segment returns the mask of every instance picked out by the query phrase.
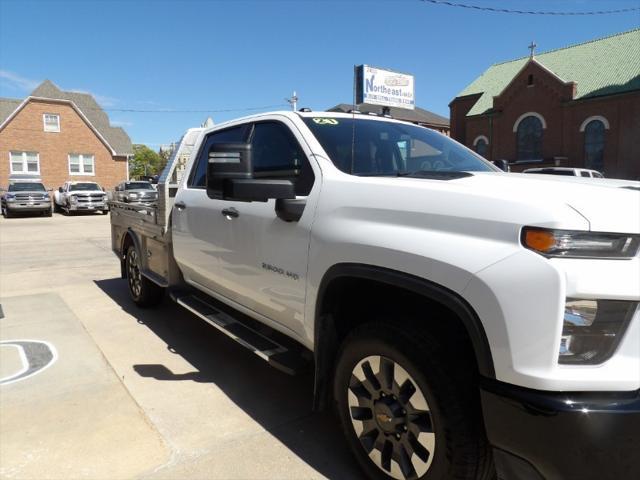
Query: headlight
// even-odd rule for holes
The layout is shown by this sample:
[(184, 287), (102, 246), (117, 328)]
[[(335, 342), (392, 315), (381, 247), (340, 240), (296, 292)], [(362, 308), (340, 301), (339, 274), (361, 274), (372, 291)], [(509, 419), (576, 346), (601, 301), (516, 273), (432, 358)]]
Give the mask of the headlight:
[(600, 364), (612, 356), (638, 306), (638, 302), (611, 300), (593, 300), (573, 299), (567, 298), (565, 306), (564, 321), (559, 354), (559, 364)]
[(50, 200), (50, 197), (48, 193), (46, 193), (43, 197), (44, 200)]
[(77, 203), (77, 197), (75, 195), (71, 195), (73, 196), (70, 196), (70, 202), (73, 203)]
[(637, 255), (640, 244), (640, 235), (605, 233), (581, 231), (556, 230), (534, 227), (526, 227), (522, 229), (521, 240), (522, 246), (549, 257), (607, 258), (629, 259)]
[(131, 193), (127, 196), (131, 199), (137, 199), (138, 197), (139, 196), (135, 193)]
[(5, 200), (10, 201), (14, 201), (15, 199), (15, 194), (7, 193), (5, 196)]

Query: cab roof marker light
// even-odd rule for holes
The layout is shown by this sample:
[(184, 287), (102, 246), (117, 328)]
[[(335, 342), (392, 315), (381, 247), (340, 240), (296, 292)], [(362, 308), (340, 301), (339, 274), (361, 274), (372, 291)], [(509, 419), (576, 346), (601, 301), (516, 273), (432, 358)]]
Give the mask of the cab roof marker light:
[(525, 247), (547, 257), (587, 258), (629, 259), (636, 256), (640, 248), (640, 235), (599, 232), (558, 230), (536, 227), (524, 227), (521, 234), (521, 244)]

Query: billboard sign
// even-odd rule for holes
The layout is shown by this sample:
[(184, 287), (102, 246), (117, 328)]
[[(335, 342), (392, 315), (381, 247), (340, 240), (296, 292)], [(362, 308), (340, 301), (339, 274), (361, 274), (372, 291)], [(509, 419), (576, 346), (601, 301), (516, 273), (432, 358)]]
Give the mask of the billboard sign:
[(385, 106), (409, 109), (415, 109), (414, 82), (414, 76), (389, 70), (382, 69), (366, 65), (361, 65), (356, 67), (356, 103), (364, 103)]

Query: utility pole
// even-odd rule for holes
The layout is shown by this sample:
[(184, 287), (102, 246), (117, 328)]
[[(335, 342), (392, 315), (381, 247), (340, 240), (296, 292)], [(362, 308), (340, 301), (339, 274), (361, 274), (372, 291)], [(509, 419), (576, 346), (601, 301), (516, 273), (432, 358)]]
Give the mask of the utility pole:
[(296, 92), (297, 91), (293, 91), (293, 94), (291, 98), (285, 98), (285, 99), (292, 107), (292, 111), (297, 111), (297, 104), (298, 98)]

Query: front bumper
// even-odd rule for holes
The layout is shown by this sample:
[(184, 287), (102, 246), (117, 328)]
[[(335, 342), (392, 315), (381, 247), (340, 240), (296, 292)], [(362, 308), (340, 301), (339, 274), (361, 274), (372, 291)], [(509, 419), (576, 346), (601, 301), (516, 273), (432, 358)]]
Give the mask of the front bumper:
[(494, 381), (486, 380), (481, 387), (481, 396), (484, 420), (489, 441), (493, 447), (498, 479), (503, 480), (604, 480), (640, 478), (640, 390), (628, 392), (549, 392), (528, 389)]
[(6, 207), (8, 211), (15, 212), (45, 212), (51, 210), (52, 206), (51, 201), (47, 201), (21, 202), (17, 202), (6, 202)]
[(69, 208), (72, 211), (108, 211), (108, 206), (106, 202), (91, 202), (93, 203), (85, 202), (80, 203), (70, 203)]

